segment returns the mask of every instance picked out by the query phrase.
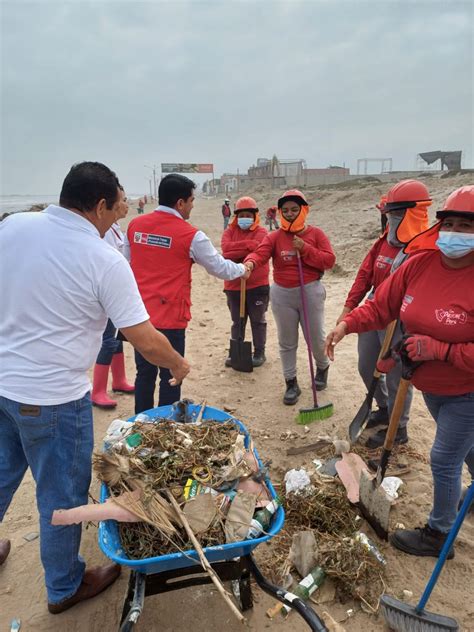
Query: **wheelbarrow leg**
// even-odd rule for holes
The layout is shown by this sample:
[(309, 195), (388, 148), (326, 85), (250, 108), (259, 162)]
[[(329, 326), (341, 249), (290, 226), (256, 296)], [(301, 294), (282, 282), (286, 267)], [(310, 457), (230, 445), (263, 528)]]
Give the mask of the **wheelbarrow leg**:
[(128, 632), (133, 629), (134, 626), (141, 614), (143, 609), (145, 596), (146, 578), (144, 574), (132, 571), (130, 575), (127, 595), (124, 604), (119, 631), (120, 632)]
[(319, 617), (310, 606), (308, 606), (305, 602), (294, 595), (274, 585), (266, 580), (257, 565), (252, 555), (250, 553), (247, 557), (251, 571), (261, 589), (268, 594), (274, 597), (294, 610), (304, 619), (313, 632), (328, 632), (327, 628)]

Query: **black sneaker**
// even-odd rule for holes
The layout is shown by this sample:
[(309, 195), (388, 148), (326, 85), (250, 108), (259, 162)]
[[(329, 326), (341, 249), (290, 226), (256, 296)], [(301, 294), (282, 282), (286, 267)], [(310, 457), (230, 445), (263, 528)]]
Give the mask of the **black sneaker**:
[[(426, 525), (424, 527), (411, 530), (398, 529), (389, 538), (391, 544), (396, 548), (411, 555), (422, 556), (438, 557), (448, 534), (443, 533)], [(452, 547), (446, 559), (454, 559), (454, 550)]]
[(265, 352), (262, 350), (258, 350), (260, 351), (255, 351), (252, 358), (252, 363), (253, 367), (259, 367), (263, 365), (265, 363), (266, 359)]
[(316, 390), (319, 391), (325, 390), (327, 387), (328, 376), (329, 366), (324, 369), (317, 368), (315, 379)]
[(372, 411), (369, 416), (368, 423), (367, 421), (366, 428), (369, 429), (381, 425), (388, 426), (389, 422), (389, 416), (387, 407), (379, 407), (376, 411)]
[[(376, 433), (368, 438), (366, 442), (365, 446), (370, 449), (375, 449), (383, 446), (388, 428), (385, 428), (380, 430)], [(408, 442), (408, 438), (407, 431), (406, 427), (400, 427), (397, 432), (395, 439), (394, 444), (405, 444)]]
[(227, 368), (231, 368), (232, 365), (231, 358), (232, 357), (228, 356), (225, 361), (225, 367)]
[(292, 405), (296, 404), (301, 394), (301, 391), (298, 385), (296, 377), (290, 379), (286, 379), (286, 390), (283, 399), (283, 403), (286, 405)]

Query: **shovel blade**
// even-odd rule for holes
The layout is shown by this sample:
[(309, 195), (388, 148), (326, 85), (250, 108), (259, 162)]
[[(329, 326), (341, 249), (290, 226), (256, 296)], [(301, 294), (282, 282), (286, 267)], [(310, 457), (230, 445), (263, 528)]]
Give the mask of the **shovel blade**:
[(363, 515), (380, 538), (387, 540), (388, 538), (389, 518), (391, 503), (383, 488), (376, 483), (376, 479), (366, 471), (362, 471), (360, 476), (359, 489), (359, 506)]
[(359, 410), (350, 425), (348, 431), (350, 443), (355, 443), (364, 430), (369, 418), (371, 411), (372, 402), (372, 398), (368, 394)]
[(253, 372), (252, 355), (252, 347), (251, 342), (246, 342), (242, 340), (238, 340), (230, 339), (230, 350), (231, 366), (234, 370), (242, 372)]

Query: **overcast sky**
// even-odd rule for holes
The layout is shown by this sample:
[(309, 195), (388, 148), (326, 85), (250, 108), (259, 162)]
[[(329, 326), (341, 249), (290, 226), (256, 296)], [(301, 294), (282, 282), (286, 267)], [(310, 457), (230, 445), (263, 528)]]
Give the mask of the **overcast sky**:
[(305, 158), (310, 168), (345, 163), (355, 173), (357, 157), (393, 157), (393, 169), (413, 169), (418, 151), (463, 149), (465, 167), (473, 167), (473, 2), (452, 0), (370, 0), (204, 1), (70, 1), (2, 2), (2, 165), (2, 193), (56, 193), (72, 162), (98, 159), (114, 169), (129, 192), (147, 191), (148, 172), (143, 165), (164, 162), (214, 162), (216, 174), (246, 170), (259, 157)]

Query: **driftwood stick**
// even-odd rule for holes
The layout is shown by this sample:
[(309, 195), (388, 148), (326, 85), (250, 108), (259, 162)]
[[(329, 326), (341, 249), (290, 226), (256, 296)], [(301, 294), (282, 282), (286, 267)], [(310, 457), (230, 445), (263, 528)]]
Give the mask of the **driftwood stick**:
[(201, 405), (201, 407), (196, 419), (195, 423), (197, 424), (201, 423), (203, 415), (204, 412), (207, 405), (207, 401), (208, 400), (204, 399)]
[(198, 554), (202, 566), (208, 574), (216, 587), (218, 591), (229, 606), (238, 620), (242, 623), (246, 622), (245, 618), (238, 609), (231, 599), (230, 595), (225, 589), (221, 581), (212, 568), (204, 553), (202, 548), (199, 542), (196, 538), (190, 526), (184, 513), (175, 499), (168, 490), (166, 493), (169, 500), (179, 516), (186, 531)]

